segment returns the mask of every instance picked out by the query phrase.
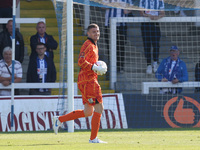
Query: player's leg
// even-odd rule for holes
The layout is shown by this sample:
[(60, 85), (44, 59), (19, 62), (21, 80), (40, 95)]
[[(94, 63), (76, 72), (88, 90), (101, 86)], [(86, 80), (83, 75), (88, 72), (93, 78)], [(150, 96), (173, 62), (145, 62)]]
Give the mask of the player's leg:
[(84, 110), (76, 110), (69, 113), (65, 115), (61, 116), (54, 116), (53, 121), (53, 128), (56, 135), (58, 132), (58, 130), (62, 123), (67, 121), (74, 120), (79, 118), (91, 116), (93, 112), (93, 106), (89, 106), (87, 103), (87, 101), (88, 101), (85, 93), (84, 92), (86, 88), (86, 84), (84, 85), (79, 85), (79, 88), (82, 94), (82, 97), (84, 106)]
[[(100, 123), (101, 115), (103, 111), (103, 102), (101, 88), (97, 80), (98, 79), (94, 79), (87, 83), (85, 90), (85, 95), (87, 95), (87, 99), (86, 103), (89, 105), (85, 105), (85, 115), (87, 111), (87, 108), (93, 108), (95, 109), (95, 113), (94, 111), (91, 122), (91, 136), (89, 142), (90, 143), (98, 143), (103, 142), (97, 139), (97, 134), (99, 129)], [(90, 114), (91, 116), (91, 111), (87, 114)]]
[(103, 103), (98, 103), (94, 105), (95, 111), (92, 118), (91, 123), (91, 136), (89, 142), (90, 143), (106, 143), (108, 142), (101, 141), (101, 140), (97, 138), (97, 135), (99, 130), (101, 115), (103, 111)]
[[(77, 119), (78, 118), (85, 117), (84, 112), (84, 110), (76, 110), (74, 111), (73, 111), (65, 115), (61, 116), (54, 116), (53, 119), (53, 129), (55, 134), (59, 133), (58, 132), (59, 127), (61, 126), (62, 122), (64, 122)], [(83, 87), (81, 86), (81, 88), (85, 88)], [(81, 90), (82, 92), (82, 89)]]
[(59, 120), (61, 123), (64, 122), (77, 119), (83, 117), (85, 117), (84, 112), (84, 110), (77, 110), (73, 111), (65, 115), (59, 117)]
[(93, 106), (88, 104), (87, 102), (84, 106), (84, 111), (85, 117), (88, 117), (92, 115), (94, 111), (94, 107)]
[(84, 110), (76, 110), (74, 111), (73, 111), (65, 115), (61, 116), (54, 116), (53, 119), (53, 125), (54, 133), (57, 134), (58, 132), (58, 130), (62, 123), (67, 121), (74, 120), (78, 118), (80, 118), (85, 117), (84, 112)]
[(101, 115), (103, 111), (103, 104), (101, 103), (97, 103), (99, 104), (94, 105), (95, 110), (91, 121), (91, 135), (90, 140), (92, 140), (96, 138), (97, 136), (100, 124)]

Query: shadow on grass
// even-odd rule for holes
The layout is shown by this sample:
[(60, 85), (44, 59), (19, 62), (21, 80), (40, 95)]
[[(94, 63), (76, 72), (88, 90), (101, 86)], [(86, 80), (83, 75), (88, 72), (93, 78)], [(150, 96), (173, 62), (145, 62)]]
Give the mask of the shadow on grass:
[[(138, 131), (136, 132), (140, 131), (142, 132), (145, 131), (196, 131), (200, 130), (200, 128), (142, 128), (138, 129), (138, 128), (136, 129), (101, 129), (98, 131), (103, 132), (133, 132)], [(25, 131), (9, 132), (3, 132), (0, 134), (25, 134), (28, 133), (26, 134), (34, 133), (32, 134), (41, 133), (45, 133), (54, 134), (53, 131), (54, 130), (48, 130), (46, 131)], [(76, 130), (73, 132), (90, 132), (90, 130)], [(68, 133), (68, 131), (64, 129), (62, 129), (58, 131), (60, 132), (58, 133)]]
[(11, 146), (14, 147), (14, 146), (18, 147), (16, 146), (49, 146), (60, 145), (64, 145), (64, 143), (59, 143), (57, 144), (24, 144), (18, 145), (10, 144), (4, 145), (0, 145), (0, 148), (4, 146), (9, 146), (7, 147)]

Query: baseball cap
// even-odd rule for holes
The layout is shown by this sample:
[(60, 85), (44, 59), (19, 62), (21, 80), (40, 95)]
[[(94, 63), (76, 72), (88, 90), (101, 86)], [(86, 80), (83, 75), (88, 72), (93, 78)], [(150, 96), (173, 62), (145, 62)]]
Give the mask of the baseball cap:
[(172, 46), (171, 46), (170, 50), (178, 50), (178, 47), (174, 45)]

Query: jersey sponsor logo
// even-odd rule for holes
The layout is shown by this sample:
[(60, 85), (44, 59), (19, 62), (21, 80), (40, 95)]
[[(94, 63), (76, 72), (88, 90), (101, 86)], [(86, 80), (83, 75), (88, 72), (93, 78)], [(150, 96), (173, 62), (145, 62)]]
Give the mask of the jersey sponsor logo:
[(80, 58), (84, 58), (85, 56), (85, 52), (81, 52), (80, 54)]

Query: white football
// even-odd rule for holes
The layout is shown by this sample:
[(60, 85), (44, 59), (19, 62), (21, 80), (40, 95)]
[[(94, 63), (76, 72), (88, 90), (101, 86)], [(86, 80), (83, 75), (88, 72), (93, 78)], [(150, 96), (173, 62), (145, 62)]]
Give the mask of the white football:
[(101, 73), (97, 72), (98, 75), (102, 75), (106, 73), (107, 71), (107, 64), (103, 61), (100, 60), (96, 62), (97, 67), (98, 66), (101, 66), (103, 70), (103, 73)]
[(107, 64), (103, 61), (100, 60), (96, 62), (97, 66), (102, 66), (102, 68), (106, 68), (107, 71)]

